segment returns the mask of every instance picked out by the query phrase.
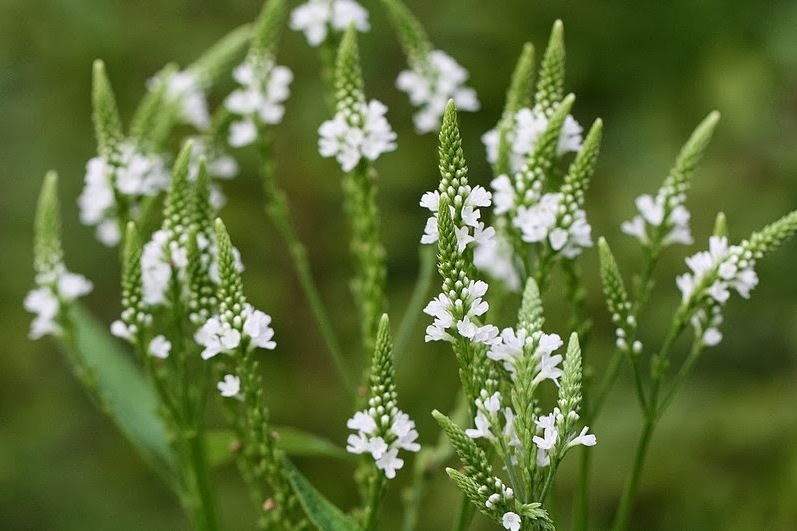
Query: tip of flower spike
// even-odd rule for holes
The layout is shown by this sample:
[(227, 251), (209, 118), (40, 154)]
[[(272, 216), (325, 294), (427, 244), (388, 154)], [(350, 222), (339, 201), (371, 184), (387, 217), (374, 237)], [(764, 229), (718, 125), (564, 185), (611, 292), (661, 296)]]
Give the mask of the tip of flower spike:
[(446, 120), (456, 120), (457, 109), (453, 97), (447, 102), (444, 113), (444, 124)]
[(93, 73), (95, 78), (99, 76), (104, 76), (105, 72), (105, 67), (104, 62), (100, 59), (95, 59), (92, 66)]
[(723, 212), (719, 212), (715, 220), (713, 235), (721, 237), (727, 237), (728, 232), (727, 227), (727, 220), (725, 215)]
[(561, 19), (557, 19), (554, 23), (552, 27), (551, 33), (549, 39), (549, 49), (552, 49), (554, 47), (563, 47), (564, 43), (564, 27), (563, 23)]
[(227, 231), (226, 226), (221, 218), (216, 218), (214, 222), (214, 227), (216, 234), (218, 240), (221, 241), (223, 239), (229, 239), (229, 235)]

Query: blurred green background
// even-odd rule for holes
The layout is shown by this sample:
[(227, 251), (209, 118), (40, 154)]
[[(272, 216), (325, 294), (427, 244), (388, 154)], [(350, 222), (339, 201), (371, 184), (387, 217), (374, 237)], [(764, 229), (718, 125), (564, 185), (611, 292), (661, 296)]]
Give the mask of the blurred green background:
[[(90, 119), (90, 69), (93, 58), (104, 58), (124, 117), (129, 117), (149, 76), (169, 60), (185, 64), (229, 30), (254, 18), (261, 5), (253, 0), (147, 0), (0, 0), (0, 338), (0, 529), (186, 529), (178, 505), (85, 396), (52, 341), (28, 342), (29, 318), (20, 303), (32, 284), (31, 243), (33, 205), (45, 170), (60, 171), (67, 265), (96, 283), (86, 303), (108, 324), (120, 311), (115, 253), (102, 247), (79, 222), (75, 201), (81, 189), (85, 162), (95, 151)], [(684, 269), (682, 257), (704, 247), (717, 210), (727, 211), (732, 235), (738, 240), (797, 206), (797, 1), (616, 2), (501, 0), (406, 0), (423, 21), (433, 42), (466, 65), (484, 106), (480, 112), (461, 116), (472, 181), (486, 185), (490, 178), (479, 136), (496, 123), (511, 70), (525, 40), (542, 49), (554, 19), (564, 19), (568, 56), (568, 89), (579, 96), (573, 113), (584, 126), (600, 115), (605, 121), (605, 141), (587, 207), (595, 234), (607, 236), (626, 274), (638, 267), (640, 257), (632, 240), (619, 232), (619, 223), (632, 215), (634, 196), (656, 189), (692, 128), (713, 108), (724, 116), (689, 197), (696, 247), (670, 249), (660, 271), (656, 301), (642, 323), (646, 344), (656, 344), (679, 296), (672, 280)], [(758, 266), (761, 283), (750, 302), (734, 298), (726, 311), (725, 339), (719, 348), (708, 350), (655, 436), (633, 519), (634, 529), (797, 529), (797, 241)], [(262, 356), (274, 422), (301, 426), (344, 444), (351, 405), (340, 390), (283, 246), (264, 214), (254, 166), (224, 188), (233, 204), (222, 213), (247, 265), (244, 281), (251, 301), (273, 315), (279, 348)], [(290, 197), (299, 232), (308, 245), (314, 271), (345, 345), (352, 345), (358, 331), (347, 286), (349, 269), (337, 165), (316, 155), (316, 127), (326, 117), (316, 55), (299, 34), (285, 32), (278, 60), (296, 73), (285, 121), (276, 131), (278, 178)], [(426, 217), (416, 202), (436, 181), (436, 139), (412, 133), (408, 102), (392, 85), (404, 60), (377, 1), (368, 0), (373, 30), (360, 39), (368, 94), (387, 103), (401, 148), (379, 160), (383, 232), (389, 255), (392, 324), (398, 324), (417, 271), (417, 243)], [(605, 528), (610, 521), (640, 428), (640, 417), (625, 373), (596, 427), (592, 500), (594, 529)], [(422, 443), (436, 441), (438, 430), (427, 412), (452, 407), (457, 381), (453, 358), (445, 345), (424, 345), (421, 325), (399, 369), (400, 403), (418, 422)], [(223, 519), (229, 529), (248, 529), (253, 510), (231, 467), (217, 471)], [(590, 293), (588, 309), (597, 326), (589, 355), (600, 373), (612, 335), (599, 293), (594, 249), (585, 256)], [(308, 460), (299, 464), (333, 500), (347, 507), (353, 502), (349, 465)], [(447, 528), (457, 502), (452, 484), (438, 476), (421, 529)], [(560, 475), (554, 507), (563, 529), (568, 528), (575, 454)], [(383, 529), (396, 529), (400, 490), (410, 475), (408, 466), (391, 487)], [(565, 335), (555, 290), (551, 295), (549, 328)], [(473, 527), (491, 527), (478, 517)]]

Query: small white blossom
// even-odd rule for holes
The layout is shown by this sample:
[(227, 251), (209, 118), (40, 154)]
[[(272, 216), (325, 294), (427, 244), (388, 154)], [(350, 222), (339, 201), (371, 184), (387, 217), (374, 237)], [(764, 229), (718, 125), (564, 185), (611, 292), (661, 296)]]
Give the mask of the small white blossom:
[(229, 374), (224, 376), (224, 380), (217, 383), (217, 388), (223, 397), (235, 397), (239, 395), (241, 387), (240, 377)]
[(425, 60), (423, 70), (406, 70), (401, 72), (396, 81), (396, 87), (407, 93), (412, 104), (420, 109), (413, 118), (417, 132), (422, 134), (434, 131), (439, 127), (448, 100), (453, 99), (459, 111), (475, 111), (479, 109), (480, 105), (474, 89), (464, 86), (469, 76), (468, 72), (452, 58), (440, 50), (433, 50)]
[[(395, 150), (396, 146), (396, 135), (384, 116), (387, 110), (386, 106), (379, 101), (373, 100), (366, 105), (361, 105), (355, 110), (338, 111), (333, 119), (326, 121), (319, 127), (319, 153), (325, 157), (335, 157), (345, 172), (351, 171), (360, 161), (363, 157), (372, 161), (376, 160), (381, 154)], [(356, 112), (362, 120), (362, 125), (352, 125), (352, 122), (360, 122), (347, 117)]]
[(108, 246), (116, 246), (121, 238), (116, 209), (116, 193), (124, 196), (131, 209), (136, 209), (141, 198), (155, 196), (167, 188), (171, 179), (164, 158), (158, 155), (142, 152), (130, 142), (122, 142), (112, 161), (100, 156), (90, 159), (86, 165), (85, 185), (78, 199), (81, 223), (97, 227), (96, 235), (101, 242)]
[(367, 10), (353, 0), (311, 0), (291, 11), (290, 24), (291, 29), (304, 32), (309, 44), (315, 47), (325, 41), (330, 30), (339, 33), (345, 31), (348, 26), (353, 25), (359, 32), (366, 32), (370, 29)]
[[(507, 131), (506, 138), (510, 149), (509, 168), (513, 174), (522, 170), (529, 156), (533, 151), (539, 138), (547, 128), (549, 121), (541, 107), (536, 106), (532, 109), (526, 108), (519, 109), (513, 119), (512, 124)], [(582, 146), (582, 136), (583, 130), (579, 123), (569, 114), (563, 124), (557, 146), (557, 155), (561, 156), (569, 152), (578, 152)], [(497, 163), (500, 135), (497, 126), (483, 135), (482, 140), (486, 149), (488, 163), (493, 164)]]
[(26, 296), (23, 302), (23, 306), (27, 311), (36, 314), (29, 331), (29, 338), (35, 340), (47, 335), (59, 335), (62, 329), (57, 320), (63, 304), (68, 304), (76, 299), (89, 293), (93, 288), (93, 284), (82, 275), (69, 272), (61, 262), (55, 264), (49, 272), (37, 275), (36, 281), (37, 287), (31, 290)]
[(154, 357), (162, 359), (168, 358), (171, 348), (171, 343), (162, 335), (158, 335), (151, 340), (149, 344), (148, 349), (149, 353)]
[(148, 81), (147, 85), (150, 90), (157, 90), (162, 82), (166, 84), (165, 92), (166, 98), (179, 104), (181, 120), (201, 130), (206, 130), (210, 125), (210, 116), (208, 105), (202, 85), (196, 73), (189, 70), (174, 73), (165, 78), (161, 73)]
[[(630, 220), (621, 223), (621, 230), (625, 233), (635, 237), (645, 244), (652, 243), (647, 230), (647, 226), (658, 228), (662, 226), (667, 228), (662, 240), (662, 245), (668, 245), (676, 243), (683, 244), (689, 244), (693, 242), (689, 226), (690, 214), (683, 204), (682, 196), (668, 194), (666, 188), (661, 188), (655, 198), (646, 194), (640, 195), (636, 200), (636, 204), (639, 214)], [(669, 202), (670, 206), (669, 212), (666, 208)]]
[(251, 343), (257, 347), (272, 350), (276, 348), (276, 344), (273, 340), (274, 330), (269, 326), (271, 322), (271, 317), (263, 312), (255, 309), (248, 303), (244, 309), (244, 316), (243, 333), (250, 338)]
[(236, 349), (240, 345), (241, 339), (241, 333), (227, 323), (222, 322), (218, 317), (212, 317), (195, 333), (194, 340), (200, 345), (205, 347), (200, 356), (206, 360), (211, 358), (222, 352), (230, 352)]
[(232, 147), (242, 147), (253, 143), (257, 137), (258, 124), (276, 124), (282, 121), (285, 110), (283, 104), (290, 94), (289, 86), (294, 77), (292, 71), (286, 67), (277, 65), (268, 57), (249, 56), (243, 63), (234, 69), (233, 76), (239, 87), (226, 98), (224, 105), (232, 113), (241, 118), (231, 124), (228, 141)]
[(519, 531), (521, 528), (521, 520), (520, 516), (516, 513), (510, 511), (503, 514), (502, 519), (502, 524), (504, 528), (510, 531)]

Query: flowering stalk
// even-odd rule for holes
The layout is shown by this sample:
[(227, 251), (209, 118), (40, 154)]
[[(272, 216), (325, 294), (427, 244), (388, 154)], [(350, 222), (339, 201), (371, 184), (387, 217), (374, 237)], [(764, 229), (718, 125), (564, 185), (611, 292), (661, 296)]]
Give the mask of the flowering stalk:
[(370, 455), (373, 460), (373, 466), (369, 467), (366, 481), (369, 493), (367, 504), (365, 508), (362, 529), (368, 531), (376, 527), (379, 506), (387, 488), (387, 480), (396, 477), (396, 471), (403, 467), (405, 461), (397, 456), (400, 449), (416, 453), (421, 447), (416, 441), (418, 435), (414, 423), (406, 413), (398, 409), (396, 387), (394, 381), (394, 366), (388, 319), (386, 313), (380, 320), (376, 343), (371, 365), (368, 407), (363, 411), (357, 412), (347, 423), (347, 427), (358, 432), (348, 437), (346, 450), (352, 453)]
[(355, 274), (352, 280), (352, 290), (360, 318), (362, 343), (366, 353), (373, 350), (379, 318), (385, 307), (384, 287), (386, 274), (385, 251), (380, 241), (378, 209), (376, 202), (376, 173), (371, 164), (381, 154), (395, 149), (395, 135), (384, 117), (386, 107), (375, 99), (366, 104), (355, 29), (352, 25), (344, 34), (337, 57), (336, 78), (336, 113), (333, 119), (323, 123), (319, 129), (319, 149), (323, 156), (335, 156), (345, 173), (343, 181), (344, 201), (352, 233), (350, 247), (355, 264)]
[[(301, 285), (304, 291), (314, 317), (342, 382), (352, 394), (355, 390), (355, 386), (344, 361), (344, 355), (326, 309), (312, 275), (306, 247), (299, 238), (293, 224), (286, 195), (276, 181), (269, 131), (267, 127), (261, 127), (255, 132), (256, 146), (260, 155), (261, 173), (261, 182), (265, 197), (265, 209), (286, 245)], [(273, 55), (276, 49), (277, 39), (284, 17), (284, 0), (272, 0), (265, 5), (256, 25), (257, 38), (250, 49), (249, 55)], [(284, 95), (282, 87), (278, 95)], [(252, 72), (259, 77), (261, 72)]]
[(412, 105), (419, 108), (413, 119), (417, 133), (423, 134), (439, 130), (448, 100), (453, 100), (459, 110), (476, 111), (481, 107), (475, 90), (464, 85), (469, 76), (468, 72), (454, 59), (441, 50), (434, 50), (421, 24), (408, 8), (399, 0), (382, 0), (405, 53), (410, 69), (401, 72), (396, 81), (396, 87), (407, 93)]
[[(226, 401), (238, 434), (243, 444), (243, 449), (238, 455), (239, 465), (257, 503), (263, 506), (264, 514), (258, 523), (259, 528), (268, 529), (278, 526), (283, 529), (304, 529), (308, 526), (282, 466), (284, 455), (276, 446), (275, 436), (270, 429), (268, 408), (263, 404), (263, 382), (254, 352), (255, 348), (275, 349), (276, 344), (273, 340), (274, 332), (270, 325), (271, 317), (247, 304), (243, 291), (243, 287), (230, 238), (222, 221), (217, 218), (215, 228), (218, 251), (219, 286), (217, 295), (219, 303), (217, 315), (211, 318), (196, 332), (195, 340), (204, 347), (202, 354), (203, 359), (215, 358), (222, 353), (220, 368), (224, 372), (229, 371), (217, 387)], [(271, 497), (267, 498), (267, 484), (271, 489)]]
[[(717, 345), (723, 338), (718, 328), (722, 321), (721, 310), (728, 300), (731, 288), (744, 298), (748, 298), (751, 290), (759, 283), (753, 268), (757, 261), (776, 248), (797, 231), (797, 210), (760, 230), (738, 245), (729, 246), (724, 231), (724, 217), (720, 216), (708, 250), (696, 254), (686, 260), (691, 272), (678, 277), (677, 284), (683, 295), (682, 301), (675, 314), (668, 334), (659, 352), (651, 361), (652, 382), (646, 400), (645, 422), (632, 469), (628, 477), (615, 518), (613, 529), (620, 531), (627, 528), (635, 494), (651, 437), (659, 419), (679, 389), (704, 347)], [(670, 360), (670, 348), (691, 322), (695, 332), (692, 348), (663, 397), (659, 397)]]

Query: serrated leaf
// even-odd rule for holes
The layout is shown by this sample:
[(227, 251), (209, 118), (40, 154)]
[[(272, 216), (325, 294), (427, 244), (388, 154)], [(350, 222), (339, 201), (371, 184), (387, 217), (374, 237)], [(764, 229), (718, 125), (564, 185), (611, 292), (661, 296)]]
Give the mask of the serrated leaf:
[(77, 304), (70, 307), (69, 318), (74, 340), (72, 344), (61, 343), (88, 373), (93, 387), (92, 392), (105, 412), (146, 461), (162, 475), (165, 466), (173, 470), (174, 462), (164, 425), (157, 413), (158, 403), (156, 392), (127, 353), (122, 350), (106, 330), (87, 310)]
[(287, 458), (283, 462), (283, 470), (293, 488), (295, 493), (311, 522), (321, 531), (359, 531), (359, 526), (319, 492)]

